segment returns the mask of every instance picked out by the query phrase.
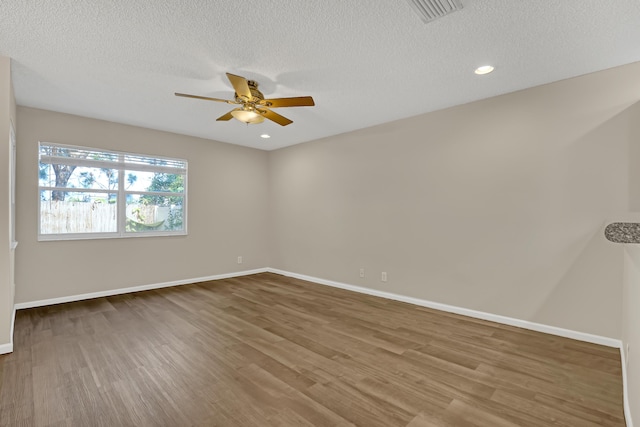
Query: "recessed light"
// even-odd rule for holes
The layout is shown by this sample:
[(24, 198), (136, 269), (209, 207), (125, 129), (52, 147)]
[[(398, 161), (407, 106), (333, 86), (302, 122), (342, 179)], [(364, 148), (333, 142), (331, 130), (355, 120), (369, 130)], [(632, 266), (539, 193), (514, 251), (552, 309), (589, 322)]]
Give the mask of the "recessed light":
[(266, 134), (261, 134), (260, 137), (266, 139), (270, 138), (270, 135)]
[(494, 70), (494, 67), (490, 65), (483, 65), (485, 66), (481, 66), (475, 69), (475, 74), (480, 75), (482, 75), (490, 73)]

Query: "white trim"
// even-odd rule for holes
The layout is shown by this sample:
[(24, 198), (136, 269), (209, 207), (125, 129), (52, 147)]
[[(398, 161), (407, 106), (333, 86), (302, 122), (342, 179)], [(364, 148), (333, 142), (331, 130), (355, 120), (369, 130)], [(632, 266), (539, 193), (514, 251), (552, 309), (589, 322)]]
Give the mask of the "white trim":
[(14, 335), (15, 325), (15, 321), (17, 308), (14, 305), (11, 322), (10, 333), (10, 343), (13, 344), (14, 338), (13, 340)]
[(621, 346), (620, 348), (622, 369), (623, 391), (623, 400), (624, 414), (626, 422), (626, 427), (633, 427), (633, 421), (632, 421), (630, 404), (628, 390), (628, 380), (627, 376), (626, 355), (621, 341)]
[(15, 305), (15, 309), (22, 309), (38, 307), (83, 300), (136, 292), (157, 289), (174, 286), (192, 284), (200, 282), (230, 278), (266, 272), (267, 268), (258, 269), (236, 272), (210, 276), (167, 282), (123, 288), (76, 295), (19, 303)]
[(7, 343), (9, 344), (4, 344), (0, 345), (0, 355), (2, 354), (6, 354), (14, 352), (13, 351), (13, 344), (11, 343)]
[(13, 351), (13, 340), (15, 321), (16, 313), (16, 309), (14, 305), (12, 315), (10, 331), (10, 339), (9, 343), (0, 345), (0, 354), (5, 354), (14, 352)]
[(269, 272), (308, 281), (315, 283), (366, 294), (403, 302), (434, 309), (480, 319), (499, 323), (545, 333), (616, 348), (621, 348), (622, 344), (621, 340), (566, 329), (537, 323), (515, 318), (508, 317), (425, 300), (373, 289), (328, 280), (271, 268), (267, 268)]
[(17, 243), (13, 244), (16, 239), (16, 195), (17, 159), (16, 155), (17, 151), (17, 143), (15, 129), (12, 122), (10, 120), (10, 133), (9, 144), (10, 148), (9, 171), (10, 209), (9, 214), (10, 247), (10, 250), (14, 250)]

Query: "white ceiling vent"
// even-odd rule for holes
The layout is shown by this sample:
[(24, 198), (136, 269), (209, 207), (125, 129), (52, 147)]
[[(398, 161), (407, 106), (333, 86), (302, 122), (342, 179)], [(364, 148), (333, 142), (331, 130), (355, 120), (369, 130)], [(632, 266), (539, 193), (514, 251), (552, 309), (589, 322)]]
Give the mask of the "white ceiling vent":
[(409, 4), (419, 16), (423, 22), (427, 23), (463, 8), (462, 4), (460, 0), (406, 0)]

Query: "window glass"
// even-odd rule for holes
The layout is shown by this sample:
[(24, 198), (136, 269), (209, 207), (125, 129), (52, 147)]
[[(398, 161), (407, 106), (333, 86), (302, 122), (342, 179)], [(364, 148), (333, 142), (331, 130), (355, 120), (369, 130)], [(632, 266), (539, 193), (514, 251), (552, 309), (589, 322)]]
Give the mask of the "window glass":
[(126, 225), (126, 231), (135, 233), (144, 232), (165, 230), (172, 231), (179, 231), (183, 229), (184, 223), (183, 208), (184, 202), (184, 198), (180, 196), (162, 196), (146, 194), (128, 194), (126, 199), (127, 203), (126, 210), (127, 214)]
[[(118, 186), (118, 170), (111, 168), (83, 167), (75, 167), (67, 165), (51, 164), (46, 164), (40, 163), (40, 168), (39, 185), (42, 187), (54, 187), (77, 188), (92, 189), (117, 190)], [(68, 178), (60, 175), (68, 174)]]
[(117, 232), (117, 193), (101, 193), (40, 190), (40, 234), (113, 233)]
[(181, 174), (171, 173), (136, 171), (126, 170), (125, 174), (127, 182), (125, 188), (130, 191), (166, 192), (175, 193), (184, 193), (184, 175)]

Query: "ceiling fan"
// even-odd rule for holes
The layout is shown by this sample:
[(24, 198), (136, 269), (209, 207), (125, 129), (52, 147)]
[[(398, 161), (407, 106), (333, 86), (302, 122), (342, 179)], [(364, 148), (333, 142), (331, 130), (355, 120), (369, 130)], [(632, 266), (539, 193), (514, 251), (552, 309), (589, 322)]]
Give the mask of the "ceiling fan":
[(241, 106), (217, 118), (217, 121), (227, 121), (233, 118), (247, 124), (255, 124), (263, 122), (265, 118), (270, 120), (282, 126), (286, 126), (292, 123), (291, 120), (271, 110), (270, 108), (308, 106), (315, 106), (312, 96), (265, 99), (263, 94), (258, 90), (258, 83), (240, 76), (227, 73), (226, 74), (235, 91), (235, 100), (229, 100), (179, 93), (174, 94), (178, 96), (220, 102), (231, 104), (240, 105)]

